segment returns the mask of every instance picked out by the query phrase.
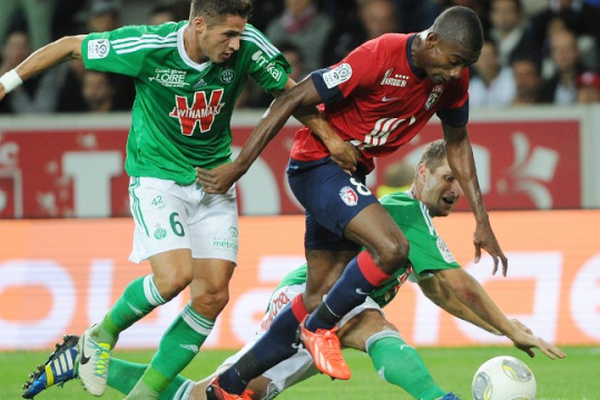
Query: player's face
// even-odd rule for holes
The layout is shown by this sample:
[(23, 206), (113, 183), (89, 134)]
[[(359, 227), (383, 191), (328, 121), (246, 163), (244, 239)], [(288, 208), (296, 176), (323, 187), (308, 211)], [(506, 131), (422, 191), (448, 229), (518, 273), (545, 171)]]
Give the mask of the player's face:
[(236, 15), (229, 15), (223, 21), (213, 25), (204, 25), (198, 34), (199, 36), (198, 40), (202, 54), (211, 60), (216, 63), (222, 63), (229, 59), (235, 51), (239, 50), (240, 44), (240, 37), (246, 26), (247, 19)]
[(463, 70), (477, 60), (470, 58), (466, 55), (464, 50), (455, 47), (445, 41), (439, 40), (435, 40), (433, 44), (427, 48), (423, 56), (422, 63), (422, 67), (426, 72), (429, 79), (436, 85), (456, 80), (461, 78)]
[(424, 168), (419, 179), (423, 179), (423, 186), (420, 200), (427, 206), (432, 217), (441, 216), (446, 216), (451, 213), (454, 206), (462, 194), (462, 191), (449, 166), (446, 160), (432, 173), (428, 168)]

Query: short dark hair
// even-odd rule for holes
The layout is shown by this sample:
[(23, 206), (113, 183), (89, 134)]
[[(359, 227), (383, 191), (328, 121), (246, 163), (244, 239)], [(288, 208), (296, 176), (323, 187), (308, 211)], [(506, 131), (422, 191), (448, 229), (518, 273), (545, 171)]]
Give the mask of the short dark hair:
[(239, 16), (244, 18), (248, 18), (252, 11), (252, 3), (248, 0), (192, 0), (190, 15), (190, 19), (200, 16), (205, 17), (209, 26), (222, 22), (226, 16), (233, 15)]
[(483, 28), (480, 20), (476, 13), (470, 8), (462, 6), (455, 6), (447, 9), (436, 18), (431, 29), (440, 39), (449, 43), (455, 47), (464, 49), (468, 58), (472, 62), (476, 61), (480, 54), (484, 39)]
[(423, 164), (433, 173), (443, 163), (447, 156), (445, 143), (445, 139), (438, 139), (433, 142), (429, 143), (426, 147), (419, 161), (419, 164)]

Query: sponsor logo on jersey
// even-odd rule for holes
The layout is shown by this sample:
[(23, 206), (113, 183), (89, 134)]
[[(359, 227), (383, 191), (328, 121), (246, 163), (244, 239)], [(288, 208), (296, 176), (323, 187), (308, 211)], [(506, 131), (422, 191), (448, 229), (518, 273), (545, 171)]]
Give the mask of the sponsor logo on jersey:
[(257, 63), (260, 67), (264, 69), (278, 82), (284, 74), (282, 70), (278, 68), (276, 64), (272, 62), (267, 58), (265, 56), (261, 50), (257, 50), (251, 57), (253, 61)]
[(232, 82), (235, 78), (235, 74), (236, 75), (234, 70), (229, 68), (226, 68), (221, 72), (220, 77), (220, 81), (224, 84), (228, 84)]
[(200, 80), (193, 85), (193, 89), (198, 89), (203, 87), (207, 85), (207, 84), (205, 80), (201, 78)]
[(409, 76), (402, 74), (394, 74), (392, 77), (393, 68), (386, 71), (380, 85), (385, 86), (383, 85), (398, 87), (406, 87), (409, 79)]
[(440, 253), (444, 260), (448, 263), (455, 263), (456, 261), (455, 257), (453, 255), (445, 242), (442, 238), (442, 237), (438, 236), (436, 241), (438, 249)]
[(279, 313), (285, 306), (291, 302), (291, 300), (286, 293), (282, 291), (275, 298), (275, 294), (272, 298), (268, 313), (261, 322), (260, 329), (264, 331), (268, 330), (272, 322)]
[(180, 122), (181, 133), (186, 136), (192, 136), (197, 125), (199, 125), (201, 132), (206, 132), (210, 130), (215, 118), (219, 113), (225, 103), (220, 103), (225, 89), (218, 89), (210, 92), (210, 96), (207, 102), (206, 92), (202, 91), (195, 93), (193, 103), (190, 108), (187, 97), (181, 96), (175, 96), (176, 105), (168, 116), (178, 118)]
[(88, 59), (100, 59), (104, 58), (108, 56), (110, 47), (109, 46), (109, 41), (106, 39), (93, 39), (88, 41)]
[(231, 251), (237, 252), (238, 248), (238, 229), (235, 227), (229, 227), (227, 236), (217, 236), (213, 237), (213, 248), (218, 250)]
[(182, 88), (190, 85), (185, 82), (186, 74), (188, 74), (184, 71), (169, 69), (155, 69), (155, 76), (149, 77), (149, 81), (155, 81), (163, 86), (168, 87), (177, 87)]
[(425, 108), (426, 110), (430, 110), (431, 108), (437, 101), (442, 94), (443, 92), (443, 86), (441, 85), (437, 85), (433, 87), (433, 88), (425, 103)]
[(396, 279), (397, 283), (390, 288), (385, 294), (384, 297), (385, 301), (389, 301), (395, 297), (399, 290), (409, 277), (413, 270), (412, 265), (408, 265), (403, 273), (399, 275)]
[(358, 202), (358, 196), (354, 190), (350, 187), (349, 186), (345, 186), (340, 190), (339, 195), (342, 200), (346, 205), (351, 206), (356, 206)]
[(341, 84), (342, 83), (347, 81), (351, 78), (352, 74), (352, 69), (350, 65), (345, 63), (339, 65), (333, 69), (326, 72), (322, 75), (324, 83), (325, 83), (327, 88), (330, 89)]

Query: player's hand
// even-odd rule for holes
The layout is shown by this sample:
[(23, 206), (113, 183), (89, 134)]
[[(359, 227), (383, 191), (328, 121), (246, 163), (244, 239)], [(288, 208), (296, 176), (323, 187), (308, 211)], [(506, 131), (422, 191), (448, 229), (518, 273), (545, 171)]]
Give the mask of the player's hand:
[(202, 185), (204, 192), (212, 194), (225, 194), (237, 180), (242, 176), (245, 171), (240, 171), (234, 163), (227, 163), (210, 170), (198, 167), (195, 168), (196, 172), (196, 182)]
[(0, 101), (4, 98), (6, 94), (5, 91), (4, 86), (0, 84)]
[(513, 319), (515, 318), (509, 320), (514, 325), (520, 330), (529, 334), (533, 334), (532, 330), (517, 319)]
[(502, 272), (503, 276), (507, 276), (508, 262), (507, 258), (502, 251), (493, 232), (489, 223), (478, 223), (475, 230), (474, 235), (475, 255), (474, 262), (477, 263), (481, 260), (481, 250), (484, 249), (491, 255), (494, 263), (492, 274), (495, 275), (498, 270), (498, 266), (499, 262), (502, 262)]
[(553, 360), (557, 358), (562, 360), (567, 355), (554, 345), (549, 343), (542, 339), (518, 329), (517, 333), (513, 339), (514, 346), (528, 354), (532, 358), (536, 356), (532, 348), (537, 348), (548, 357)]
[(351, 174), (356, 171), (357, 165), (360, 157), (360, 153), (354, 146), (349, 143), (342, 140), (337, 140), (327, 144), (331, 159), (342, 168)]

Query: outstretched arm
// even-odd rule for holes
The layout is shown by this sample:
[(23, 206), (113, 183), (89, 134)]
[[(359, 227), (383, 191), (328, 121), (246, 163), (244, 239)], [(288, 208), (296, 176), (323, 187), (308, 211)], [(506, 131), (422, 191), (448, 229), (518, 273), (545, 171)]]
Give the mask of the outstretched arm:
[(54, 66), (70, 59), (81, 58), (81, 45), (86, 35), (81, 35), (77, 36), (68, 36), (51, 43), (43, 47), (32, 54), (14, 69), (8, 72), (0, 78), (0, 100), (2, 100), (8, 92), (21, 83), (34, 76)]
[(442, 126), (446, 143), (447, 157), (449, 165), (454, 175), (458, 181), (466, 197), (475, 216), (476, 222), (476, 229), (474, 234), (475, 256), (475, 262), (479, 262), (481, 255), (481, 249), (485, 249), (492, 257), (494, 262), (493, 274), (497, 273), (499, 260), (502, 264), (502, 273), (506, 277), (508, 266), (508, 260), (502, 251), (492, 230), (487, 211), (483, 203), (480, 187), (478, 182), (473, 154), (466, 127), (455, 128), (443, 123)]
[(277, 97), (271, 104), (251, 134), (237, 158), (231, 163), (225, 164), (211, 170), (196, 168), (197, 181), (202, 184), (205, 192), (210, 193), (225, 193), (240, 177), (244, 175), (265, 147), (284, 125), (290, 116), (308, 105), (313, 107), (322, 102), (312, 79), (305, 79), (293, 88)]
[[(560, 349), (527, 331), (522, 324), (509, 321), (477, 281), (462, 268), (434, 271), (434, 277), (430, 278), (438, 280), (435, 284), (431, 284), (426, 288), (438, 293), (423, 292), (429, 297), (442, 296), (443, 300), (444, 293), (439, 293), (441, 286), (454, 294), (458, 300), (462, 303), (471, 311), (457, 316), (484, 328), (488, 326), (509, 338), (517, 348), (525, 352), (531, 357), (535, 355), (532, 349), (536, 347), (551, 359), (566, 357)], [(459, 310), (456, 306), (449, 306), (449, 312)], [(445, 301), (440, 301), (439, 306), (446, 309)], [(477, 317), (471, 322), (472, 314)]]

